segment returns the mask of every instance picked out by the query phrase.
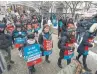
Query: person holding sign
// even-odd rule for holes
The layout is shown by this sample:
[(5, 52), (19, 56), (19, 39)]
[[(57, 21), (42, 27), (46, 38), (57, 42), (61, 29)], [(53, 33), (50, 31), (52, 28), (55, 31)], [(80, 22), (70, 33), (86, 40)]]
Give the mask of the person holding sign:
[(39, 35), (39, 39), (38, 40), (41, 47), (43, 57), (44, 55), (45, 57), (45, 59), (47, 63), (50, 63), (49, 58), (49, 56), (52, 52), (53, 45), (52, 41), (52, 37), (49, 31), (50, 31), (50, 29), (49, 25), (45, 24), (43, 30), (43, 32)]
[(60, 38), (60, 40), (58, 42), (58, 47), (60, 50), (59, 56), (60, 54), (60, 56), (58, 60), (58, 63), (57, 63), (60, 68), (62, 68), (61, 62), (63, 58), (64, 59), (67, 60), (67, 65), (70, 64), (71, 60), (71, 59), (74, 55), (74, 51), (75, 47), (74, 42), (75, 44), (75, 28), (73, 23), (71, 22), (69, 23), (67, 23), (66, 34), (64, 34), (64, 36)]
[(31, 34), (27, 36), (28, 40), (27, 38), (27, 42), (23, 49), (24, 51), (24, 58), (27, 63), (28, 68), (29, 70), (29, 74), (34, 74), (32, 73), (36, 71), (36, 70), (34, 66), (35, 65), (41, 62), (42, 61), (41, 56), (40, 46), (35, 39), (35, 38), (34, 34)]
[(26, 42), (26, 31), (23, 30), (23, 26), (20, 25), (22, 24), (18, 24), (17, 23), (16, 28), (13, 32), (12, 35), (13, 41), (14, 39), (15, 48), (19, 48), (17, 49), (21, 52), (19, 54), (21, 58), (22, 56), (22, 52), (21, 48)]
[(89, 50), (89, 48), (94, 46), (94, 41), (95, 33), (97, 29), (97, 24), (93, 24), (90, 28), (89, 31), (88, 31), (84, 34), (83, 39), (78, 48), (77, 52), (79, 53), (77, 57), (76, 58), (79, 62), (79, 59), (82, 55), (83, 57), (83, 65), (85, 70), (87, 71), (91, 71), (87, 66), (87, 65), (86, 61)]

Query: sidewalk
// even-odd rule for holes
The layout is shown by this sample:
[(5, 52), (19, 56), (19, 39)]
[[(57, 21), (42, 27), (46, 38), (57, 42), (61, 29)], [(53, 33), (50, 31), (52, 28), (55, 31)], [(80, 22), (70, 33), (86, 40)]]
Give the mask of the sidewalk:
[[(33, 74), (56, 74), (62, 69), (58, 68), (57, 63), (57, 62), (59, 55), (59, 50), (57, 46), (58, 38), (58, 36), (53, 34), (53, 39), (54, 45), (53, 52), (49, 59), (51, 60), (51, 63), (49, 64), (44, 61), (44, 56), (43, 58), (43, 62), (35, 66), (35, 68), (38, 70)], [(12, 51), (12, 58), (15, 62), (16, 63), (12, 66), (12, 70), (7, 73), (8, 74), (28, 74), (28, 70), (26, 66), (26, 62), (24, 62), (23, 58), (20, 58), (18, 54), (18, 50), (14, 49)], [(97, 58), (91, 55), (88, 55), (87, 59), (88, 65), (88, 67), (92, 70), (93, 74), (94, 74), (97, 69), (97, 59), (96, 61)], [(66, 67), (66, 62), (64, 59), (62, 62), (63, 67)], [(75, 55), (73, 59), (74, 59), (77, 54), (77, 52), (75, 52)], [(80, 59), (81, 61), (83, 60), (81, 59)]]

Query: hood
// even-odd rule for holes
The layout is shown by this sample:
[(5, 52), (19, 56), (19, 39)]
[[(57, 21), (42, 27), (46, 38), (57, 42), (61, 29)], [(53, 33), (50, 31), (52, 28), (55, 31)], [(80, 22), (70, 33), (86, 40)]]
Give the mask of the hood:
[(89, 32), (91, 33), (95, 32), (97, 29), (97, 23), (95, 23), (90, 27)]

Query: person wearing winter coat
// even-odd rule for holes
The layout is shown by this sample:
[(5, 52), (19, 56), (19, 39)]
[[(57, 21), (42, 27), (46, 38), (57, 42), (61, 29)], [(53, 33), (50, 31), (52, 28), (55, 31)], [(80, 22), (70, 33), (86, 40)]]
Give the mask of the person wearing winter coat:
[(66, 26), (70, 23), (74, 24), (73, 20), (71, 19), (73, 18), (69, 18), (68, 20), (68, 16), (65, 20), (62, 20), (62, 21), (64, 25), (62, 26), (61, 37), (65, 35), (67, 30), (65, 29), (69, 26)]
[[(29, 34), (27, 37), (27, 41), (23, 47), (23, 48), (28, 47), (34, 44), (38, 44), (36, 40), (35, 39), (35, 35), (33, 34)], [(32, 73), (36, 71), (36, 70), (34, 66), (36, 65), (33, 65), (28, 67), (29, 71), (29, 74), (34, 74)], [(24, 48), (23, 51), (25, 50)]]
[(37, 42), (38, 42), (39, 31), (40, 29), (40, 25), (36, 16), (34, 15), (31, 23), (33, 28), (34, 32)]
[(86, 30), (85, 30), (83, 26), (84, 22), (83, 24), (83, 19), (81, 19), (77, 24), (77, 29), (76, 34), (77, 32), (76, 36), (77, 42), (79, 45), (81, 41), (81, 39), (83, 36)]
[(38, 21), (37, 16), (34, 15), (31, 23), (33, 27), (34, 31), (34, 33), (38, 36), (39, 31), (40, 27), (40, 25)]
[(68, 23), (70, 24), (66, 24), (68, 25), (66, 29), (66, 31), (63, 36), (62, 35), (58, 42), (58, 48), (60, 49), (59, 56), (60, 56), (58, 60), (58, 63), (57, 63), (60, 68), (62, 68), (62, 67), (61, 63), (62, 59), (66, 59), (67, 61), (67, 65), (70, 64), (71, 60), (72, 56), (73, 58), (74, 53), (74, 49), (75, 49), (74, 45), (75, 41), (75, 28), (73, 23)]
[(5, 27), (6, 27), (5, 24), (0, 24), (0, 50), (2, 54), (3, 54), (7, 64), (7, 69), (10, 70), (11, 68), (11, 64), (14, 64), (14, 61), (11, 60), (11, 48), (10, 48), (12, 44), (11, 37), (8, 35), (4, 33)]
[(60, 35), (62, 30), (63, 22), (61, 18), (58, 22), (58, 38)]
[(50, 29), (49, 25), (45, 24), (43, 30), (43, 31), (39, 36), (39, 37), (38, 41), (41, 47), (42, 52), (42, 56), (45, 56), (45, 61), (48, 63), (50, 63), (49, 57), (52, 52), (53, 45), (52, 40), (52, 36), (50, 32), (49, 33)]
[(79, 59), (82, 55), (83, 57), (83, 65), (85, 70), (90, 71), (91, 71), (87, 66), (87, 62), (86, 61), (89, 50), (90, 47), (93, 47), (94, 43), (93, 45), (94, 36), (95, 38), (94, 33), (97, 29), (97, 24), (93, 24), (90, 28), (89, 31), (86, 32), (83, 37), (82, 41), (79, 46), (77, 50), (78, 54), (79, 53), (77, 57), (76, 58), (79, 62)]
[[(12, 34), (13, 42), (15, 45), (16, 48), (18, 48), (20, 57), (22, 57), (22, 52), (21, 47), (25, 44), (26, 40), (26, 38), (27, 32), (24, 30), (22, 25), (21, 24), (17, 24), (16, 27), (16, 28), (13, 32)], [(16, 41), (17, 43), (17, 39), (19, 42), (19, 38), (21, 42), (22, 40), (22, 43), (18, 43), (19, 44), (21, 45), (18, 47), (16, 47), (17, 45)]]

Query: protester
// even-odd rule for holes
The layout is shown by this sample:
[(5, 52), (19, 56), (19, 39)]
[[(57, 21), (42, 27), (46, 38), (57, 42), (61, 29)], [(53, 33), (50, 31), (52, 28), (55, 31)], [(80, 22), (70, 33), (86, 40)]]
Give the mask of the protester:
[(71, 22), (69, 22), (67, 23), (66, 34), (64, 32), (64, 35), (59, 39), (58, 44), (58, 48), (60, 49), (59, 56), (60, 56), (58, 60), (58, 63), (57, 63), (60, 68), (62, 68), (62, 67), (61, 63), (62, 59), (66, 59), (67, 61), (67, 65), (70, 64), (71, 60), (71, 59), (74, 55), (74, 51), (75, 47), (74, 42), (75, 44), (75, 28), (73, 23)]
[(53, 45), (52, 44), (52, 37), (50, 31), (49, 33), (50, 29), (49, 25), (45, 24), (43, 30), (43, 32), (39, 35), (39, 39), (38, 39), (40, 46), (41, 44), (42, 55), (45, 56), (45, 61), (48, 63), (50, 63), (49, 56), (52, 52)]
[(97, 24), (93, 24), (89, 30), (90, 31), (88, 31), (84, 34), (83, 39), (81, 43), (78, 48), (77, 52), (79, 53), (77, 57), (76, 58), (79, 62), (79, 59), (82, 55), (83, 57), (83, 65), (85, 70), (90, 71), (91, 71), (87, 66), (86, 60), (87, 58), (88, 52), (90, 47), (93, 47), (94, 43), (93, 45), (93, 40), (95, 36), (94, 37), (94, 33), (97, 29)]

